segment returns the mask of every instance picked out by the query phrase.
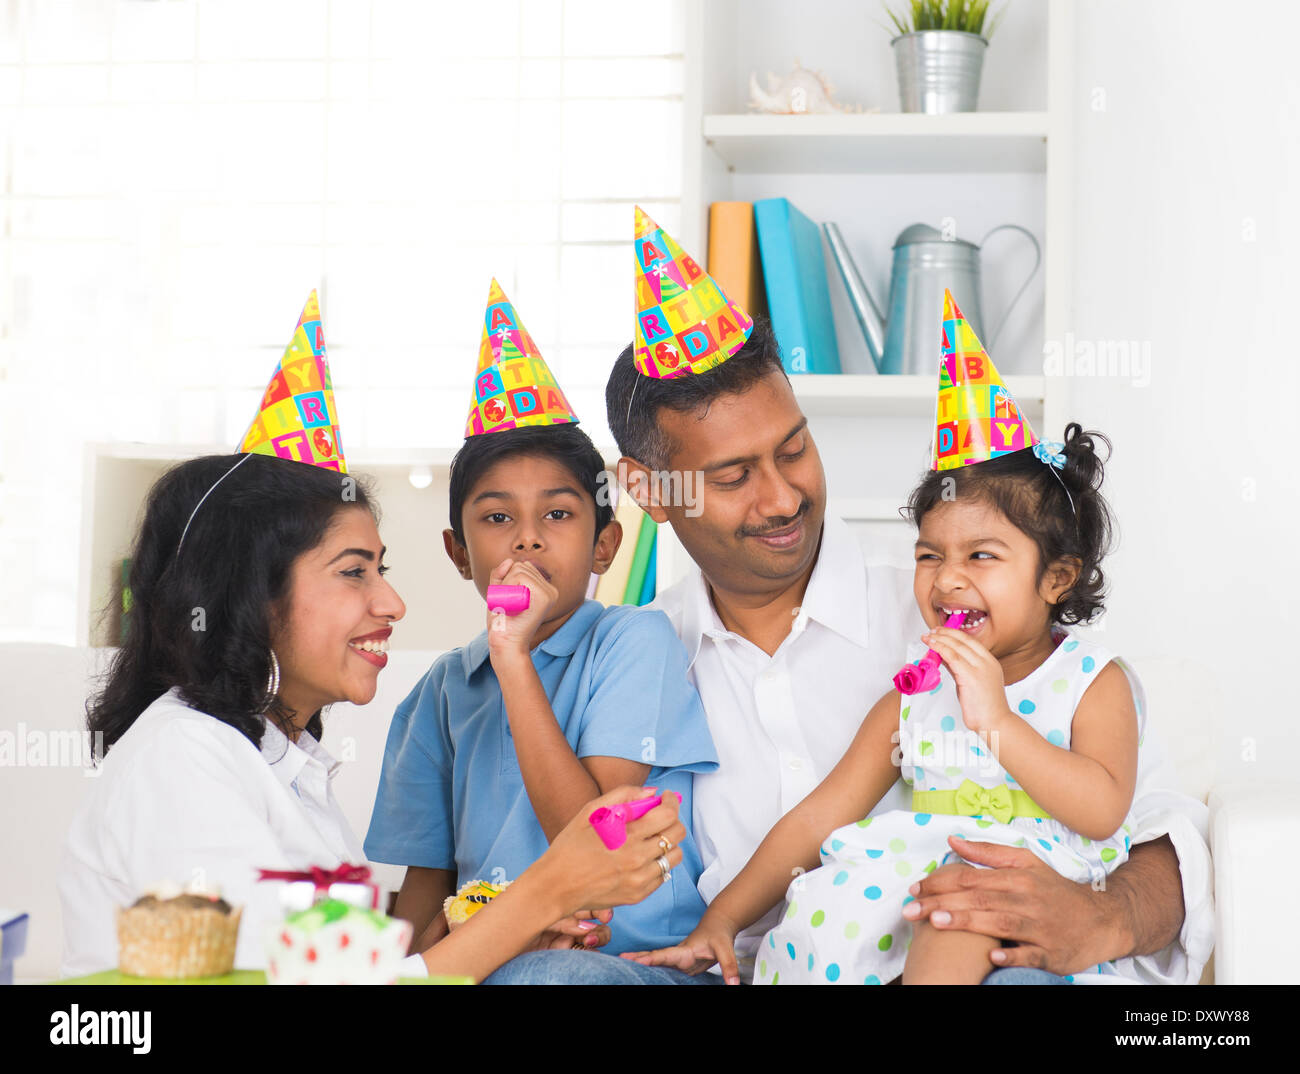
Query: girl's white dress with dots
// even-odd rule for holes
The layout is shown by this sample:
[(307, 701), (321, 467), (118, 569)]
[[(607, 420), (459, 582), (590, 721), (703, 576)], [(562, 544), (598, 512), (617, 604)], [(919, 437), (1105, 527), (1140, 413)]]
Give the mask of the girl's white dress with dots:
[[(985, 817), (891, 811), (832, 831), (820, 849), (822, 865), (790, 883), (784, 918), (764, 939), (756, 956), (754, 983), (885, 984), (902, 973), (912, 926), (901, 915), (911, 883), (945, 863), (962, 860), (945, 843), (950, 835), (1029, 849), (1062, 875), (1074, 881), (1097, 883), (1126, 860), (1132, 832), (1130, 815), (1115, 835), (1103, 841), (1087, 840), (1055, 820), (1014, 817), (1003, 823)], [(916, 790), (957, 790), (966, 779), (988, 788), (1001, 783), (1018, 790), (1018, 785), (964, 725), (952, 676), (941, 666), (941, 684), (928, 694), (901, 698), (898, 754), (903, 779)], [(1126, 665), (1093, 643), (1065, 634), (1051, 655), (1026, 678), (1006, 688), (1008, 705), (1051, 743), (1069, 749), (1072, 717), (1081, 697), (1103, 667), (1113, 659), (1136, 682)], [(1109, 963), (1088, 972), (1114, 974)]]

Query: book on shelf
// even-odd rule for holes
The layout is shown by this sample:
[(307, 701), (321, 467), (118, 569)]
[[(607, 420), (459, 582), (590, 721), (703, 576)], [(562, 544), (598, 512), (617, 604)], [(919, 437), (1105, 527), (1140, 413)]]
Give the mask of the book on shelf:
[(643, 513), (635, 544), (633, 559), (623, 597), (622, 603), (627, 604), (639, 605), (649, 566), (653, 555), (657, 526), (648, 514)]
[(594, 598), (607, 606), (617, 605), (623, 603), (634, 559), (640, 531), (641, 518), (646, 516), (632, 496), (619, 489), (615, 506), (615, 519), (622, 524), (622, 540), (614, 559), (597, 584)]
[(645, 577), (637, 603), (639, 607), (646, 605), (653, 601), (657, 593), (657, 540), (658, 524), (655, 524), (655, 534), (651, 544), (649, 560)]
[(788, 374), (835, 374), (841, 371), (820, 228), (783, 197), (754, 202), (754, 214), (770, 320), (781, 351), (783, 364)]
[(707, 272), (730, 299), (740, 305), (751, 316), (766, 316), (766, 300), (754, 218), (753, 202), (715, 202), (710, 205), (707, 253)]

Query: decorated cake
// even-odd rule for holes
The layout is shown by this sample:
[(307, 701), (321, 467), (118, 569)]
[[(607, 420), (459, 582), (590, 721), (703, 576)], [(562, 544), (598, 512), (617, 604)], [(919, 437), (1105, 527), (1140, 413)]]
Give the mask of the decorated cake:
[(412, 930), (409, 922), (389, 917), (377, 910), (361, 908), (334, 898), (325, 898), (308, 909), (292, 913), (271, 930), (268, 942), (267, 981), (271, 984), (392, 984), (398, 979), (400, 966), (407, 954)]
[(196, 890), (182, 892), (178, 888), (157, 890), (145, 894), (132, 905), (117, 912), (120, 972), (133, 976), (175, 979), (226, 975), (232, 970), (241, 910), (233, 907), (217, 894)]
[(476, 880), (464, 884), (454, 896), (450, 896), (444, 901), (443, 910), (449, 926), (453, 929), (462, 924), (486, 905), (509, 886), (509, 881), (497, 884)]

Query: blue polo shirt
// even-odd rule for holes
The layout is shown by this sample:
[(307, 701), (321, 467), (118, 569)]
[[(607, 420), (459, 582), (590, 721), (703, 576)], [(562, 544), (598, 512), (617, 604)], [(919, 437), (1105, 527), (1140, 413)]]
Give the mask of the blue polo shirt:
[[(486, 631), (464, 646), (441, 656), (396, 711), (391, 724), (375, 806), (364, 847), (368, 860), (455, 871), (459, 882), (514, 880), (549, 847), (525, 790), (500, 686), (490, 662)], [(706, 907), (695, 886), (703, 867), (691, 828), (693, 773), (716, 770), (717, 758), (699, 695), (687, 679), (687, 655), (664, 613), (630, 606), (608, 607), (588, 599), (553, 636), (532, 650), (532, 659), (560, 728), (577, 757), (612, 756), (653, 766), (645, 785), (682, 794), (680, 816), (689, 831), (670, 881), (638, 904), (615, 908), (608, 953), (652, 949), (678, 943), (694, 928)]]

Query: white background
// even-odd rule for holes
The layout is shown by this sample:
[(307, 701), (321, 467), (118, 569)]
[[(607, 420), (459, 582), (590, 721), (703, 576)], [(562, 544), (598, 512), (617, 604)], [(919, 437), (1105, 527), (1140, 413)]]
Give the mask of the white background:
[[(627, 331), (627, 220), (637, 197), (671, 229), (678, 211), (680, 62), (673, 7), (561, 0), (443, 5), (372, 2), (0, 2), (0, 117), (4, 226), (0, 247), (0, 640), (72, 640), (84, 440), (235, 441), (311, 286), (323, 283), (331, 362), (352, 442), (399, 446), (460, 427), (488, 276), (497, 272), (594, 435), (604, 438), (599, 386)], [(1180, 656), (1204, 663), (1223, 695), (1214, 753), (1219, 778), (1274, 779), (1291, 773), (1300, 743), (1293, 683), (1300, 514), (1296, 472), (1296, 296), (1300, 288), (1300, 85), (1294, 64), (1300, 9), (1284, 1), (1086, 0), (1076, 6), (1073, 336), (1150, 343), (1150, 382), (1079, 377), (1070, 385), (1073, 415), (1115, 442), (1108, 488), (1122, 528), (1104, 642), (1133, 661)], [(1012, 42), (990, 49), (990, 108), (1017, 61)], [(890, 62), (875, 31), (864, 63)]]

